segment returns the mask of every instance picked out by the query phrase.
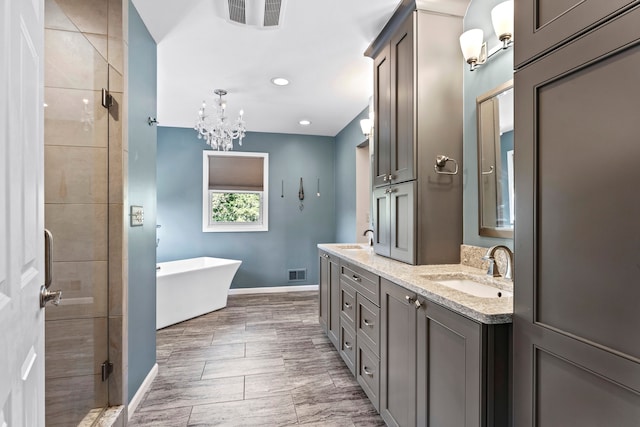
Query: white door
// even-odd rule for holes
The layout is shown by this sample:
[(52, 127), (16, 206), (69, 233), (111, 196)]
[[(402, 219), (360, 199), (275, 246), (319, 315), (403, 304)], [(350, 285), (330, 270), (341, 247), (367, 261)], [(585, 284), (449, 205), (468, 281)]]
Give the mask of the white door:
[(43, 110), (43, 97), (44, 13), (43, 0), (0, 0), (0, 427), (44, 426), (44, 310), (40, 309), (39, 293), (44, 280), (44, 265)]

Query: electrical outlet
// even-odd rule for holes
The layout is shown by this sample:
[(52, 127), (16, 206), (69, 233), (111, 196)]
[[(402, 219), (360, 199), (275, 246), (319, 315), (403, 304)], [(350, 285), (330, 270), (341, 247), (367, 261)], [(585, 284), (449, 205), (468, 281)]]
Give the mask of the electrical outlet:
[(144, 222), (144, 211), (142, 206), (131, 206), (130, 209), (130, 224), (132, 227), (137, 226), (142, 226)]

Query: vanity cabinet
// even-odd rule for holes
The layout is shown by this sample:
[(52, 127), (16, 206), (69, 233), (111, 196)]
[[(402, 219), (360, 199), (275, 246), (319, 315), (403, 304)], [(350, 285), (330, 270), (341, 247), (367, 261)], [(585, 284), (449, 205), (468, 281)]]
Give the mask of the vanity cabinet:
[(515, 20), (517, 47), (514, 51), (514, 67), (518, 68), (574, 38), (613, 17), (622, 13), (630, 7), (638, 4), (638, 0), (609, 0), (605, 1), (597, 0), (528, 0), (518, 2), (514, 18)]
[[(640, 67), (640, 10), (639, 4), (515, 72), (515, 137), (518, 153), (515, 159), (515, 182), (518, 192), (515, 250), (516, 278), (514, 289), (514, 424), (518, 426), (548, 425), (615, 426), (640, 426), (640, 352), (638, 304), (640, 300), (640, 277), (638, 243), (640, 232), (640, 204), (637, 197), (640, 172), (636, 162), (640, 157), (637, 128), (639, 89), (632, 79)], [(532, 8), (536, 2), (528, 0), (516, 9), (516, 25), (529, 18), (523, 9)], [(608, 9), (626, 2), (587, 2)], [(603, 170), (602, 165), (616, 165)]]
[(380, 296), (380, 278), (376, 275), (341, 259), (340, 266), (340, 297), (338, 304), (340, 323), (340, 345), (338, 350), (340, 355), (367, 395), (375, 408), (379, 409), (379, 362), (380, 310), (379, 306)]
[(437, 426), (446, 425), (470, 427), (475, 426), (492, 427), (510, 425), (509, 414), (509, 347), (510, 325), (483, 325), (437, 304), (422, 298), (400, 286), (382, 278), (381, 283), (380, 412), (388, 426)]
[[(364, 54), (374, 59), (374, 103), (375, 113), (372, 179), (374, 188), (374, 250), (378, 254), (411, 264), (459, 263), (459, 246), (462, 240), (462, 72), (459, 51), (459, 37), (462, 27), (462, 17), (416, 9), (416, 2), (403, 1), (383, 30)], [(455, 160), (458, 165), (458, 174), (439, 174), (434, 167), (439, 154)], [(441, 172), (454, 171), (454, 162), (450, 161)]]
[(319, 259), (319, 322), (327, 334), (332, 343), (338, 348), (340, 339), (340, 327), (339, 323), (340, 311), (339, 298), (340, 300), (339, 279), (339, 260), (335, 257), (320, 250)]

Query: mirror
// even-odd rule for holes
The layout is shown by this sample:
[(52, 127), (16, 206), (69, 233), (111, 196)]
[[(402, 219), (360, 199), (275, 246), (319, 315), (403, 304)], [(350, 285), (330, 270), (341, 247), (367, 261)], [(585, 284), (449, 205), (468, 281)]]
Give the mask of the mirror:
[(479, 235), (489, 237), (513, 238), (513, 232), (515, 219), (514, 204), (514, 150), (513, 79), (484, 94), (477, 98), (478, 144), (479, 217)]

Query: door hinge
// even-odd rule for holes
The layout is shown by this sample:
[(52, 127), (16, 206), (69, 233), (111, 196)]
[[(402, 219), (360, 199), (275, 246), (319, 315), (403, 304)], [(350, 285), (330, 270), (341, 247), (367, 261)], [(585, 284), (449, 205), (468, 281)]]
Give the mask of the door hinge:
[(113, 372), (114, 367), (113, 363), (109, 361), (105, 361), (102, 365), (101, 367), (102, 379), (103, 382), (107, 380), (112, 372)]
[(110, 94), (108, 90), (103, 88), (102, 91), (102, 106), (107, 109), (111, 107), (113, 103), (113, 98), (111, 94)]

